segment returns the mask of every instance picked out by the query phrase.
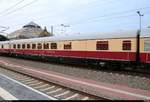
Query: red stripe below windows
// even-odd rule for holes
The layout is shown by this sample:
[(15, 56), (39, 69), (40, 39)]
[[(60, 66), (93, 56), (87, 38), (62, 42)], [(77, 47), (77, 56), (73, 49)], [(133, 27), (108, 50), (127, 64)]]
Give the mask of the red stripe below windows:
[[(102, 51), (104, 52), (98, 51), (67, 51), (61, 50), (57, 51), (53, 50), (54, 51), (46, 50), (10, 50), (6, 49), (8, 50), (1, 49), (0, 52), (3, 53), (1, 52), (5, 53), (9, 51), (11, 51), (11, 53), (26, 54), (33, 55), (31, 54), (38, 55), (52, 56), (65, 57), (69, 57), (84, 58), (102, 59), (113, 60), (124, 60), (135, 61), (136, 55), (136, 53), (132, 52), (108, 52)], [(150, 53), (142, 53), (141, 56), (141, 61), (144, 62), (150, 62)]]

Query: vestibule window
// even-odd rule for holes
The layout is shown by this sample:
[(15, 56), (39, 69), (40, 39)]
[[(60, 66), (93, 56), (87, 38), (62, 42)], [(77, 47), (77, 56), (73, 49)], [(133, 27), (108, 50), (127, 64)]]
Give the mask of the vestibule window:
[(130, 40), (127, 40), (123, 41), (123, 43), (122, 47), (124, 47), (121, 49), (126, 50), (131, 50), (131, 41)]
[(109, 48), (108, 41), (97, 41), (97, 42), (96, 46), (97, 50), (109, 50)]

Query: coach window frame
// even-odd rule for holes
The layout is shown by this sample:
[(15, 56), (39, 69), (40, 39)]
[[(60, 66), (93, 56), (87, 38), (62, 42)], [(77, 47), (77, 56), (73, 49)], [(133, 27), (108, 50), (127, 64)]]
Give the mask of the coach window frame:
[(64, 46), (64, 50), (71, 50), (72, 48), (72, 42), (67, 42), (69, 43), (65, 43)]
[(50, 44), (46, 42), (44, 43), (43, 44), (43, 49), (46, 50), (50, 48)]
[(40, 50), (42, 49), (42, 43), (37, 43), (37, 49)]
[(4, 45), (2, 43), (1, 48), (2, 49), (4, 49)]
[(58, 47), (57, 43), (53, 42), (50, 44), (50, 48), (53, 49), (57, 49), (57, 45)]
[(35, 43), (30, 44), (33, 46), (30, 48), (35, 49), (37, 48), (37, 44)]
[(100, 40), (96, 42), (96, 50), (109, 50), (109, 41), (105, 40), (106, 41), (102, 40)]
[(13, 49), (16, 49), (16, 44), (13, 44)]
[(132, 41), (130, 40), (123, 40), (122, 43), (122, 50), (125, 51), (131, 51), (132, 47)]
[(28, 43), (29, 44), (26, 44), (27, 49), (30, 49), (31, 47), (32, 46)]
[(22, 49), (26, 49), (26, 44), (22, 44)]
[(20, 44), (17, 44), (17, 49), (20, 49), (21, 48)]

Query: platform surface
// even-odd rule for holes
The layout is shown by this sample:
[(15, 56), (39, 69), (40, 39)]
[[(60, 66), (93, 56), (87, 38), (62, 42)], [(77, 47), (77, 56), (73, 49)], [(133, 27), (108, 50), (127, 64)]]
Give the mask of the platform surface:
[(51, 97), (49, 97), (44, 94), (40, 93), (40, 92), (29, 87), (21, 83), (6, 76), (0, 73), (0, 88), (2, 92), (1, 93), (0, 100), (5, 99), (3, 100), (53, 100), (53, 98), (51, 99)]

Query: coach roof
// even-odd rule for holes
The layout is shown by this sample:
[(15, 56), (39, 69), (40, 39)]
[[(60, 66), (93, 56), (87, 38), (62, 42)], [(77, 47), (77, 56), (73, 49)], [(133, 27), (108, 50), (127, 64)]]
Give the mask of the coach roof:
[[(69, 40), (67, 41), (76, 40), (83, 40), (88, 39), (86, 40), (97, 39), (103, 39), (118, 38), (129, 38), (136, 37), (137, 33), (137, 30), (131, 30), (129, 31), (122, 31), (114, 32), (100, 33), (90, 34), (84, 35), (86, 34), (82, 35), (76, 35), (72, 36), (74, 35), (68, 36), (56, 36), (50, 37), (36, 38), (30, 39), (14, 40), (10, 41), (10, 43), (18, 43), (25, 42), (23, 43), (41, 42), (53, 41), (52, 42), (58, 41), (62, 41)], [(146, 28), (148, 29), (143, 29), (141, 33), (141, 37), (150, 37), (150, 29)]]

